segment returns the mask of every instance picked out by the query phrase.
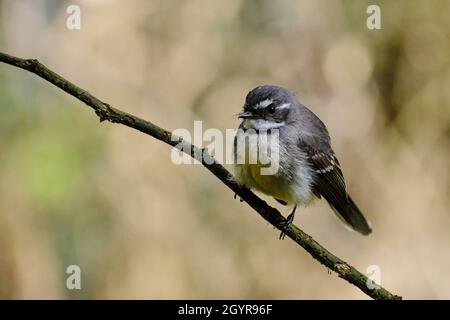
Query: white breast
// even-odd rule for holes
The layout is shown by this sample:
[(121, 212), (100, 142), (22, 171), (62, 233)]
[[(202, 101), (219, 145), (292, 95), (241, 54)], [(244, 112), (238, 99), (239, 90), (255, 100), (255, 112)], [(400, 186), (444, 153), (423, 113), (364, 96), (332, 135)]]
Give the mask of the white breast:
[(314, 176), (314, 172), (306, 161), (306, 159), (302, 159), (297, 168), (295, 178), (295, 183), (292, 184), (292, 190), (294, 194), (294, 198), (296, 199), (296, 203), (308, 205), (314, 198), (314, 195), (312, 191), (312, 185)]
[[(314, 197), (311, 187), (314, 171), (307, 165), (306, 158), (301, 159), (296, 159), (297, 165), (295, 171), (290, 173), (291, 179), (286, 179), (286, 172), (284, 172), (283, 164), (284, 160), (280, 161), (280, 169), (276, 174), (270, 175), (265, 175), (261, 174), (262, 164), (251, 164), (247, 163), (235, 165), (235, 175), (237, 180), (241, 185), (258, 190), (277, 199), (282, 200), (290, 204), (308, 204)], [(276, 143), (276, 145), (269, 146), (278, 151), (280, 159), (292, 156), (283, 144)], [(250, 145), (249, 148), (257, 148), (257, 145)], [(259, 146), (262, 147), (270, 147), (268, 146)]]

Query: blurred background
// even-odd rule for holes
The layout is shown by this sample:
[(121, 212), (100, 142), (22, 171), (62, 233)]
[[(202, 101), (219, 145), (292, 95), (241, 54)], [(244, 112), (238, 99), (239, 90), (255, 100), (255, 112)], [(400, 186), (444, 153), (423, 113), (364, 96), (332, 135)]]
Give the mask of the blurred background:
[[(48, 67), (111, 105), (149, 120), (167, 129), (185, 128), (192, 130), (194, 120), (203, 120), (203, 128), (235, 128), (238, 124), (235, 114), (240, 111), (247, 91), (260, 84), (278, 84), (289, 88), (327, 124), (352, 196), (372, 222), (374, 232), (369, 238), (347, 231), (323, 200), (297, 212), (296, 224), (335, 254), (365, 273), (374, 265), (379, 267), (382, 286), (408, 299), (450, 299), (450, 162), (450, 18), (450, 1), (309, 1), (231, 0), (227, 1), (107, 0), (62, 1), (50, 0), (0, 0), (0, 51), (25, 58), (37, 58)], [(200, 165), (175, 165), (170, 161), (170, 147), (143, 134), (120, 125), (99, 122), (94, 113), (83, 104), (31, 73), (0, 63), (0, 298), (199, 299), (203, 298), (308, 299), (369, 299), (360, 290), (335, 276), (290, 240), (279, 241), (277, 232), (245, 204), (233, 199), (233, 193)], [(82, 290), (66, 289), (66, 268), (70, 265), (80, 265)], [(380, 5), (382, 30), (368, 30), (366, 8), (371, 4)], [(66, 27), (67, 7), (74, 4), (81, 8), (81, 29), (72, 31)], [(289, 210), (264, 197), (287, 215)]]

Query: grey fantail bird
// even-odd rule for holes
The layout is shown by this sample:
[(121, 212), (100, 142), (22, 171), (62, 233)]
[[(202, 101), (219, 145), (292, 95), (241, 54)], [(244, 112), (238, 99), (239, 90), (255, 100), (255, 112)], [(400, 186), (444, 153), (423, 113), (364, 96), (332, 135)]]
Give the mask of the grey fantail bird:
[(282, 87), (266, 85), (255, 88), (247, 94), (243, 112), (239, 113), (239, 118), (243, 119), (236, 136), (234, 152), (235, 156), (237, 151), (236, 142), (240, 134), (252, 133), (258, 135), (263, 131), (270, 135), (271, 130), (278, 130), (278, 140), (275, 147), (278, 153), (278, 169), (276, 173), (269, 175), (261, 175), (261, 163), (235, 163), (236, 179), (241, 186), (249, 189), (253, 188), (274, 197), (277, 201), (285, 205), (293, 205), (294, 209), (287, 218), (285, 226), (280, 235), (280, 239), (284, 238), (286, 232), (293, 221), (297, 205), (307, 205), (315, 198), (325, 198), (338, 217), (353, 229), (366, 236), (372, 232), (370, 225), (348, 194), (342, 171), (338, 160), (330, 144), (330, 136), (323, 122), (310, 110), (299, 102), (292, 92)]

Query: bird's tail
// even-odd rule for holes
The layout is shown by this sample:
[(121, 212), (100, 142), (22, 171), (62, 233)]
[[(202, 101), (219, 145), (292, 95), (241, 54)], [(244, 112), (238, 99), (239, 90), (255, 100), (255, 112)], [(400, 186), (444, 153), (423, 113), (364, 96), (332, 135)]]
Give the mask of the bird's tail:
[(359, 209), (353, 201), (349, 195), (347, 205), (339, 210), (333, 206), (331, 206), (336, 215), (346, 224), (350, 226), (354, 230), (364, 235), (370, 234), (373, 231), (369, 222), (363, 215)]

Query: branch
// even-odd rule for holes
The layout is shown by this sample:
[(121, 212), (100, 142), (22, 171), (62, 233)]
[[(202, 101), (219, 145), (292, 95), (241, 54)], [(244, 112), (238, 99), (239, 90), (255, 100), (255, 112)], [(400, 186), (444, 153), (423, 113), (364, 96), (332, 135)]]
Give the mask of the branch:
[[(101, 121), (107, 121), (121, 124), (140, 131), (172, 146), (177, 146), (183, 151), (199, 161), (213, 174), (249, 205), (263, 218), (279, 230), (283, 228), (285, 219), (277, 209), (271, 207), (248, 189), (241, 189), (230, 173), (221, 165), (205, 150), (192, 145), (188, 142), (166, 130), (150, 122), (117, 109), (102, 101), (65, 79), (34, 59), (22, 59), (0, 52), (0, 61), (33, 73), (53, 84), (67, 93), (80, 100), (93, 109)], [(315, 259), (338, 274), (341, 278), (354, 285), (373, 299), (401, 299), (401, 297), (393, 294), (380, 286), (367, 286), (370, 281), (366, 276), (344, 261), (332, 254), (295, 225), (291, 225), (286, 235), (303, 248)]]

